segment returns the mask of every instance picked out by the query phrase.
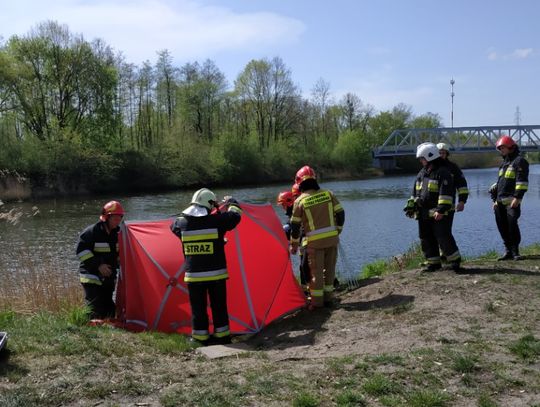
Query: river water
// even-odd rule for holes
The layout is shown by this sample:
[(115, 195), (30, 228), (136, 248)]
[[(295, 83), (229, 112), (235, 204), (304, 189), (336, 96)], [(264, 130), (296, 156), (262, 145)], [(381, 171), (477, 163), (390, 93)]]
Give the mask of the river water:
[[(29, 267), (54, 267), (68, 273), (76, 273), (77, 261), (74, 251), (79, 232), (87, 225), (96, 221), (102, 204), (112, 198), (122, 202), (127, 212), (126, 220), (146, 220), (166, 218), (178, 213), (187, 206), (193, 191), (161, 193), (126, 196), (83, 197), (6, 204), (0, 207), (0, 212), (5, 213), (12, 209), (23, 214), (16, 223), (0, 220), (0, 282), (3, 273), (14, 272), (23, 272)], [(380, 177), (368, 180), (321, 182), (322, 187), (333, 191), (341, 202), (346, 212), (346, 223), (341, 238), (341, 260), (338, 264), (340, 275), (352, 276), (359, 272), (364, 265), (378, 259), (385, 259), (404, 252), (418, 241), (417, 222), (405, 217), (402, 209), (411, 191), (415, 175)], [(454, 224), (454, 236), (463, 255), (468, 256), (478, 255), (490, 250), (502, 251), (503, 246), (497, 230), (487, 189), (497, 179), (497, 168), (464, 170), (469, 186), (470, 196), (464, 212), (456, 214)], [(520, 222), (523, 246), (540, 241), (540, 165), (532, 165), (530, 169), (529, 190), (524, 198)], [(250, 188), (214, 189), (218, 197), (231, 194), (241, 201), (274, 203), (278, 193), (290, 187), (288, 183)], [(275, 206), (276, 212), (284, 220), (281, 208)]]

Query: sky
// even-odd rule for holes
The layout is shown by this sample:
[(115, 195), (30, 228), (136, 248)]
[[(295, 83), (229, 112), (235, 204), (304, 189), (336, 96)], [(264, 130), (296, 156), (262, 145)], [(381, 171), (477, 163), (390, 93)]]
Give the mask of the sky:
[(156, 62), (158, 50), (168, 49), (177, 67), (189, 62), (212, 60), (225, 75), (231, 87), (239, 74), (252, 59), (281, 57), (305, 98), (310, 98), (315, 83), (321, 78), (330, 84), (331, 97), (337, 102), (348, 92), (354, 93), (366, 104), (370, 104), (378, 111), (388, 110), (400, 103), (408, 104), (416, 116), (429, 112), (440, 114), (445, 126), (451, 126), (452, 101), (450, 79), (454, 79), (453, 127), (516, 125), (518, 111), (521, 125), (540, 125), (540, 23), (540, 1), (526, 0), (288, 0), (0, 0), (0, 36), (5, 42), (13, 35), (25, 35), (40, 22), (51, 20), (67, 25), (72, 33), (82, 34), (87, 40), (99, 38), (124, 55), (126, 61), (139, 65), (146, 60)]

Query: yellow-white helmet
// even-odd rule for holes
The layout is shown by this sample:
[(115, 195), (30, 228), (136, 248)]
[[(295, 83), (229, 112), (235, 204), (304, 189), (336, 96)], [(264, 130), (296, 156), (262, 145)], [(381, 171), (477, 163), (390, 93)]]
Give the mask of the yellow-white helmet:
[(439, 150), (435, 144), (430, 142), (420, 144), (417, 148), (416, 154), (416, 158), (424, 158), (429, 162), (439, 158)]
[(206, 188), (202, 188), (195, 192), (192, 198), (191, 204), (196, 204), (204, 207), (208, 209), (212, 209), (217, 201), (216, 196), (212, 191)]

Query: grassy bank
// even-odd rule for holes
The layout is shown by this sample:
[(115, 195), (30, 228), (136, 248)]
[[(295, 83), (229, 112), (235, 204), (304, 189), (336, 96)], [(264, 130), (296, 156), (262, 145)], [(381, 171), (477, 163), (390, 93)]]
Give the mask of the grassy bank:
[(250, 351), (237, 357), (209, 360), (194, 351), (183, 336), (154, 333), (133, 334), (111, 327), (87, 327), (84, 309), (73, 303), (56, 311), (20, 312), (4, 308), (0, 311), (0, 329), (10, 332), (9, 352), (2, 355), (0, 366), (0, 406), (114, 406), (118, 405), (163, 406), (195, 405), (200, 406), (423, 406), (537, 406), (540, 393), (540, 341), (538, 308), (540, 304), (539, 244), (523, 249), (528, 259), (522, 262), (495, 262), (493, 253), (467, 261), (465, 275), (448, 272), (423, 274), (415, 270), (420, 259), (415, 249), (404, 255), (369, 266), (359, 289), (342, 292), (336, 309), (311, 313), (304, 311), (277, 323), (244, 343)]

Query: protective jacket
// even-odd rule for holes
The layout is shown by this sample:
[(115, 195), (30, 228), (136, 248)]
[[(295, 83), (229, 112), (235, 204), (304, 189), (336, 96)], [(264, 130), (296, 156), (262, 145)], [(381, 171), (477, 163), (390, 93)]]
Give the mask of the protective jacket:
[(76, 249), (76, 253), (80, 261), (79, 271), (80, 273), (80, 283), (93, 284), (101, 286), (105, 278), (100, 275), (98, 268), (101, 264), (107, 264), (111, 266), (112, 274), (109, 278), (114, 280), (116, 276), (118, 265), (118, 236), (119, 228), (116, 228), (107, 233), (106, 228), (106, 222), (100, 221), (95, 224), (88, 226), (80, 235)]
[(308, 190), (301, 194), (295, 201), (293, 208), (293, 215), (291, 218), (291, 242), (298, 244), (300, 239), (302, 225), (304, 229), (304, 239), (307, 246), (316, 249), (337, 246), (339, 240), (338, 236), (343, 227), (345, 219), (345, 213), (342, 206), (331, 191), (320, 189), (318, 190)]
[(496, 200), (506, 205), (510, 203), (513, 198), (522, 199), (525, 193), (528, 189), (528, 182), (529, 164), (525, 158), (519, 154), (519, 150), (516, 148), (512, 153), (507, 155), (499, 168), (498, 178), (496, 190)]
[(171, 231), (181, 239), (185, 261), (185, 274), (184, 281), (190, 283), (222, 280), (228, 278), (224, 246), (225, 242), (224, 237), (225, 233), (235, 228), (240, 221), (242, 211), (237, 204), (230, 204), (226, 213), (219, 212), (205, 216), (191, 216), (184, 214), (178, 217), (171, 226)]
[(458, 202), (466, 203), (469, 194), (467, 182), (461, 170), (457, 164), (447, 159), (442, 162), (444, 166), (448, 168), (453, 178), (454, 187), (458, 195)]
[(416, 201), (419, 207), (421, 217), (426, 218), (433, 217), (435, 212), (446, 214), (451, 210), (455, 199), (455, 193), (453, 180), (450, 171), (444, 166), (440, 164), (441, 159), (437, 159), (421, 169), (417, 176), (412, 196)]

